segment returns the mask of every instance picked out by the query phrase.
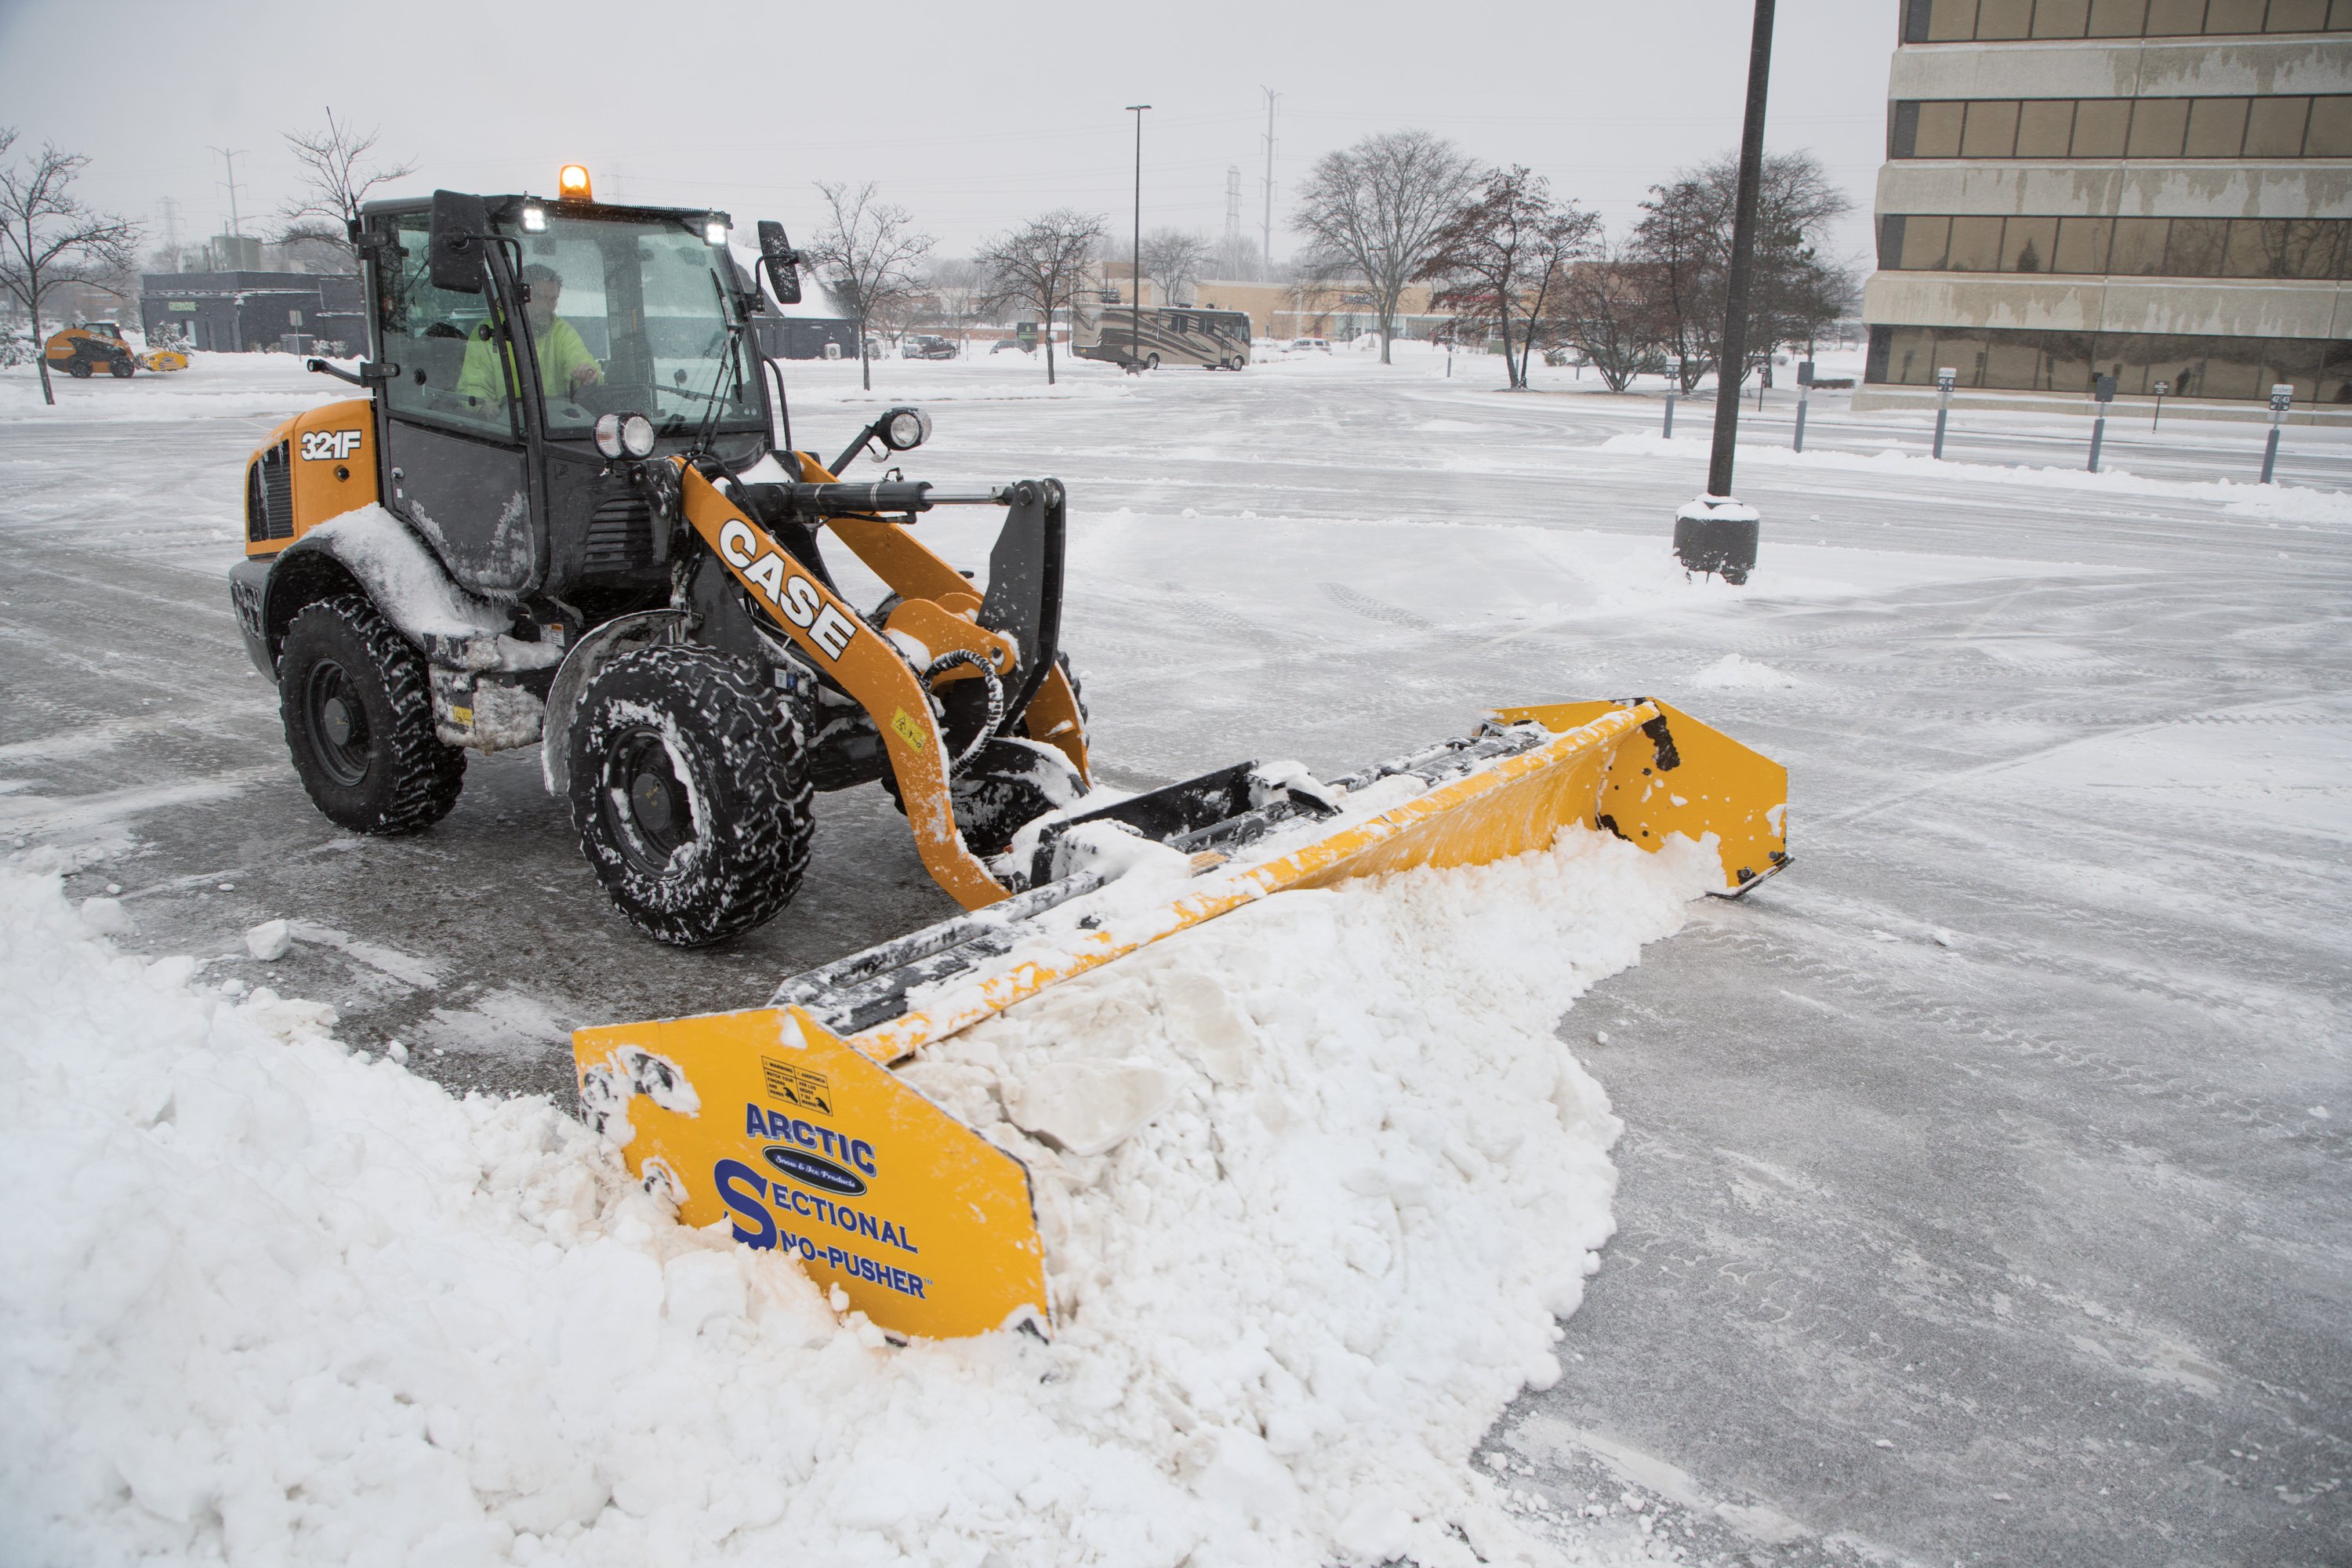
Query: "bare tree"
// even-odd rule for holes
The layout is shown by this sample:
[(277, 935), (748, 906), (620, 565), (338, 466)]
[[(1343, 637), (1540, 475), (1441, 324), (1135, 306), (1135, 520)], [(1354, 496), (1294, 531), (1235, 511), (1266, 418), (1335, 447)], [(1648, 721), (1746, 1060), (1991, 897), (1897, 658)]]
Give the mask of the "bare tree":
[(1350, 270), (1365, 279), (1381, 322), (1382, 363), (1391, 363), (1390, 341), (1403, 290), (1426, 269), (1442, 233), (1471, 197), (1479, 178), (1475, 164), (1449, 142), (1423, 131), (1409, 130), (1375, 134), (1318, 160), (1303, 187), (1294, 226), (1308, 239), (1308, 259), (1326, 276)]
[(968, 341), (971, 328), (981, 321), (988, 306), (991, 286), (990, 273), (980, 262), (961, 258), (943, 258), (931, 262), (923, 283), (941, 324), (957, 333), (960, 342)]
[(1059, 308), (1074, 305), (1076, 293), (1087, 279), (1088, 267), (1106, 241), (1104, 218), (1065, 207), (1045, 214), (1014, 231), (993, 237), (983, 245), (976, 258), (991, 274), (992, 301), (1035, 309), (1040, 314), (1045, 343), (1049, 385), (1056, 380), (1053, 339), (1054, 312)]
[[(1157, 288), (1161, 304), (1177, 304), (1185, 286), (1196, 281), (1212, 251), (1208, 241), (1198, 234), (1173, 228), (1160, 228), (1143, 235), (1139, 271)], [(1140, 290), (1136, 302), (1140, 303)]]
[(326, 109), (326, 131), (283, 133), (283, 139), (303, 173), (298, 192), (280, 207), (281, 242), (331, 247), (346, 260), (356, 253), (348, 226), (358, 217), (361, 205), (375, 189), (414, 174), (418, 164), (412, 162), (380, 167), (369, 160), (381, 134), (375, 128), (362, 134), (354, 127), (338, 121), (331, 106)]
[[(1526, 387), (1536, 324), (1571, 264), (1590, 252), (1600, 226), (1596, 216), (1551, 198), (1548, 181), (1522, 165), (1489, 172), (1475, 196), (1439, 233), (1422, 276), (1447, 281), (1439, 298), (1472, 321), (1491, 318), (1502, 339), (1508, 384), (1516, 390)], [(1510, 327), (1515, 305), (1525, 326), (1515, 358)]]
[(1213, 255), (1212, 261), (1216, 278), (1238, 280), (1263, 280), (1266, 275), (1265, 260), (1260, 254), (1257, 240), (1237, 231), (1221, 238)]
[(1653, 186), (1632, 239), (1632, 254), (1649, 266), (1661, 338), (1681, 360), (1680, 382), (1687, 393), (1709, 369), (1720, 370), (1724, 383), (1735, 390), (1750, 367), (1768, 365), (1777, 346), (1808, 338), (1839, 312), (1821, 313), (1852, 289), (1852, 271), (1821, 260), (1816, 250), (1826, 226), (1852, 209), (1852, 198), (1833, 184), (1817, 157), (1803, 150), (1765, 157), (1759, 193), (1748, 364), (1718, 366), (1729, 245), (1738, 189), (1738, 154), (1728, 152), (1661, 186)]
[(1624, 392), (1636, 374), (1655, 368), (1660, 355), (1650, 299), (1656, 287), (1643, 263), (1627, 259), (1622, 246), (1572, 267), (1559, 289), (1559, 304), (1551, 322), (1556, 337), (1577, 347), (1612, 392)]
[[(40, 153), (0, 167), (0, 288), (29, 314), (45, 403), (54, 405), (54, 393), (46, 355), (37, 351), (43, 341), (41, 306), (51, 289), (78, 283), (121, 296), (136, 260), (142, 232), (136, 224), (90, 209), (73, 195), (70, 186), (89, 160), (45, 144)], [(15, 128), (0, 128), (0, 156), (6, 156), (18, 136)]]
[(856, 185), (821, 181), (816, 183), (829, 205), (829, 217), (806, 253), (854, 313), (858, 325), (860, 365), (864, 387), (872, 387), (866, 332), (871, 321), (891, 319), (919, 289), (918, 268), (937, 243), (932, 236), (914, 229), (912, 216), (906, 208), (878, 200), (875, 183)]

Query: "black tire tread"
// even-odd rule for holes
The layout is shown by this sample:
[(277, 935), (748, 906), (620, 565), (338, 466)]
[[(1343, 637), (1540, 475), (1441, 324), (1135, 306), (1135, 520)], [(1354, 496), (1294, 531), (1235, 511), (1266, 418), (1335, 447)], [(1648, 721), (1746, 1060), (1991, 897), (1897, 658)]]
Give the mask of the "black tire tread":
[[(814, 792), (803, 763), (805, 733), (796, 705), (749, 662), (711, 649), (686, 645), (661, 645), (624, 654), (601, 669), (582, 698), (572, 734), (562, 740), (571, 752), (571, 805), (583, 852), (621, 913), (640, 931), (669, 945), (696, 948), (721, 942), (763, 924), (787, 907), (797, 891), (812, 849)], [(693, 788), (710, 807), (719, 859), (699, 877), (667, 887), (632, 866), (617, 847), (607, 843), (595, 792), (601, 787), (603, 708), (614, 699), (660, 705), (680, 722), (682, 738), (716, 747), (722, 773), (716, 780), (695, 779)]]
[[(299, 775), (322, 814), (351, 830), (375, 836), (394, 836), (420, 831), (445, 817), (459, 799), (466, 765), (465, 750), (442, 742), (436, 731), (429, 675), (424, 657), (385, 620), (368, 599), (354, 592), (314, 601), (297, 613), (289, 627), (280, 663), (281, 718)], [(383, 689), (393, 721), (387, 726), (392, 786), (376, 804), (355, 814), (321, 796), (321, 784), (307, 763), (304, 740), (295, 713), (303, 685), (296, 667), (309, 641), (337, 638), (338, 633), (354, 642)]]

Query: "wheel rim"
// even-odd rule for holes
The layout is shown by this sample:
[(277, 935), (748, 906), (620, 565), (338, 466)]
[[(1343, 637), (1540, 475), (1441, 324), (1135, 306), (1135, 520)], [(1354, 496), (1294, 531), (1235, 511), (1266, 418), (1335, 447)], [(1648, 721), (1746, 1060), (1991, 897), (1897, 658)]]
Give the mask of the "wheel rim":
[(321, 768), (335, 784), (346, 787), (356, 786), (365, 778), (371, 759), (371, 736), (366, 711), (343, 668), (332, 660), (321, 659), (312, 666), (305, 686), (304, 703), (313, 750)]
[(649, 729), (634, 729), (616, 735), (606, 748), (599, 798), (609, 837), (629, 860), (642, 869), (657, 874), (667, 870), (676, 851), (697, 838), (692, 795), (679, 777), (669, 749), (659, 733)]

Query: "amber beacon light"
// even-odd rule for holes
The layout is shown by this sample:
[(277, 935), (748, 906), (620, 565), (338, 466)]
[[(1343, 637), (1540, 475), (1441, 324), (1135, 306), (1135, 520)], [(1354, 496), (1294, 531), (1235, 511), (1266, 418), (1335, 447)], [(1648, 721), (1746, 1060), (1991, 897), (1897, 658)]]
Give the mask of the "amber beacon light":
[(593, 199), (589, 171), (583, 165), (573, 163), (562, 166), (559, 175), (559, 193), (562, 199), (585, 201)]

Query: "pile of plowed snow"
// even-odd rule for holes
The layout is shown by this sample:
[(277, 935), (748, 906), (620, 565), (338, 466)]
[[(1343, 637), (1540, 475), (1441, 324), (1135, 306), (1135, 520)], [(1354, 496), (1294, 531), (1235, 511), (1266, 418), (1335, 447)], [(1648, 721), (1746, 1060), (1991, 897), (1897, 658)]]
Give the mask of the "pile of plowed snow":
[[(199, 992), (187, 960), (150, 963), (116, 952), (47, 879), (0, 869), (1, 1174), (11, 1194), (0, 1229), (0, 1500), (16, 1563), (227, 1560), (362, 1563), (778, 1562), (1160, 1565), (1546, 1560), (1466, 1460), (1518, 1387), (1560, 1375), (1550, 1349), (1609, 1234), (1615, 1119), (1554, 1031), (1572, 998), (1680, 923), (1703, 859), (1571, 830), (1548, 855), (1270, 899), (1049, 994), (935, 1050), (918, 1079), (1034, 1164), (1058, 1332), (893, 1347), (860, 1319), (840, 1320), (793, 1263), (677, 1226), (599, 1141), (546, 1100), (465, 1099), (332, 1041), (319, 1011)], [(1003, 1121), (1003, 1107), (1113, 1093), (1151, 1096), (1158, 1114), (1102, 1153), (1055, 1152)]]

